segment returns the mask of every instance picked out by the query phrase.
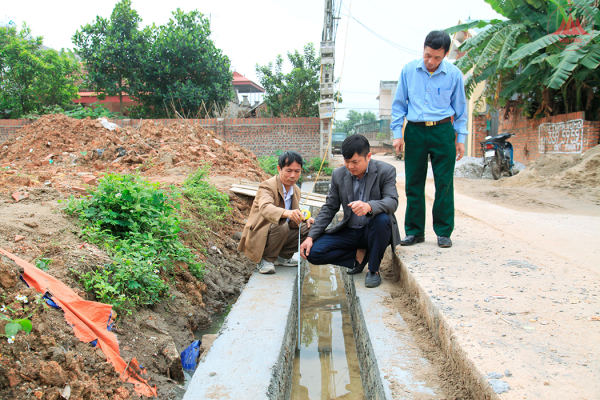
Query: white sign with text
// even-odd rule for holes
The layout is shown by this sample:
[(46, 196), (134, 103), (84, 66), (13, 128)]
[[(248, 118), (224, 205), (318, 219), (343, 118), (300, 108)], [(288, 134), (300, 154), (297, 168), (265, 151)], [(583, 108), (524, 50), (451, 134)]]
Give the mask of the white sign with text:
[(552, 123), (544, 123), (539, 126), (539, 149), (540, 153), (581, 153), (583, 148), (583, 119), (578, 119), (564, 122)]

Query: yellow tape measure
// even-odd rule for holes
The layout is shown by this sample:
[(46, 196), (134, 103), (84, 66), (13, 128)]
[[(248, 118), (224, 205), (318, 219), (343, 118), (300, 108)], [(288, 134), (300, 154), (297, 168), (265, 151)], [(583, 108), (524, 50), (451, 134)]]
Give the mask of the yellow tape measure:
[(301, 210), (302, 216), (302, 220), (304, 221), (308, 221), (306, 220), (310, 219), (311, 215), (310, 211), (306, 209), (302, 209), (304, 210)]

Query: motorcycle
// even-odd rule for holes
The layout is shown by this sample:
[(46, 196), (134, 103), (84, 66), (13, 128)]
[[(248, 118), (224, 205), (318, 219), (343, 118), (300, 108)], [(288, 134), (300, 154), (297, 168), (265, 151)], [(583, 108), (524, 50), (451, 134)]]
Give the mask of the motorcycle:
[(493, 179), (497, 180), (501, 177), (503, 172), (507, 172), (509, 176), (513, 176), (515, 174), (513, 170), (514, 165), (513, 158), (513, 147), (511, 143), (507, 141), (510, 137), (516, 135), (509, 133), (504, 133), (493, 137), (487, 136), (484, 141), (480, 142), (483, 153), (483, 167), (482, 174), (486, 166), (489, 166)]

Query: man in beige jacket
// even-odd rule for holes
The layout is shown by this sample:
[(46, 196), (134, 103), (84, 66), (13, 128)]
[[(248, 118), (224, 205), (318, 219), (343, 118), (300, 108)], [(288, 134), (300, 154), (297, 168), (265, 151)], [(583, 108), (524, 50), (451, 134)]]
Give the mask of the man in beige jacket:
[[(257, 267), (260, 273), (267, 274), (275, 274), (275, 265), (288, 266), (296, 265), (291, 258), (298, 248), (298, 235), (299, 225), (302, 220), (302, 214), (299, 209), (301, 193), (300, 189), (296, 183), (300, 177), (304, 163), (299, 153), (289, 151), (282, 154), (279, 158), (277, 167), (279, 174), (261, 183), (254, 201), (238, 247), (238, 251), (243, 251), (250, 260), (258, 263)], [(311, 218), (301, 227), (301, 241), (305, 241), (309, 228), (315, 219)]]

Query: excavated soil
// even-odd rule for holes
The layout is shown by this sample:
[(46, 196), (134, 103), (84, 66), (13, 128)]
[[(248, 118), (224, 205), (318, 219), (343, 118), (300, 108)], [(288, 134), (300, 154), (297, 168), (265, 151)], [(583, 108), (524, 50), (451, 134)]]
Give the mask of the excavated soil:
[[(250, 209), (252, 199), (229, 192), (228, 186), (241, 180), (261, 181), (266, 178), (250, 151), (218, 138), (211, 132), (185, 122), (172, 124), (167, 127), (149, 122), (137, 127), (110, 131), (94, 120), (76, 120), (60, 115), (44, 117), (22, 129), (15, 139), (0, 145), (0, 247), (33, 264), (39, 259), (50, 260), (46, 272), (65, 283), (84, 299), (96, 301), (94, 294), (83, 289), (79, 276), (109, 261), (108, 254), (78, 237), (78, 221), (62, 213), (60, 201), (74, 195), (78, 197), (85, 194), (86, 183), (94, 184), (105, 172), (135, 172), (149, 180), (179, 187), (190, 172), (207, 163), (212, 165), (209, 172), (211, 182), (230, 196), (232, 215), (224, 225), (210, 233), (205, 254), (201, 256), (207, 267), (202, 283), (193, 277), (184, 263), (163, 277), (169, 283), (170, 291), (158, 305), (118, 315), (113, 329), (119, 340), (121, 357), (128, 362), (135, 357), (147, 373), (142, 376), (158, 388), (158, 399), (173, 399), (182, 391), (183, 376), (179, 354), (194, 340), (193, 331), (210, 326), (212, 313), (223, 309), (231, 298), (240, 293), (253, 271), (254, 265), (237, 251), (237, 242)], [(19, 279), (19, 267), (6, 257), (0, 257), (0, 301), (5, 307), (1, 313), (10, 319), (29, 318), (34, 328), (31, 334), (18, 333), (13, 344), (3, 337), (0, 341), (0, 399), (20, 399), (125, 399), (136, 396), (132, 386), (123, 382), (100, 350), (76, 338), (61, 311), (48, 306)], [(25, 304), (15, 296), (28, 296)], [(4, 332), (5, 321), (0, 320), (0, 332)]]

